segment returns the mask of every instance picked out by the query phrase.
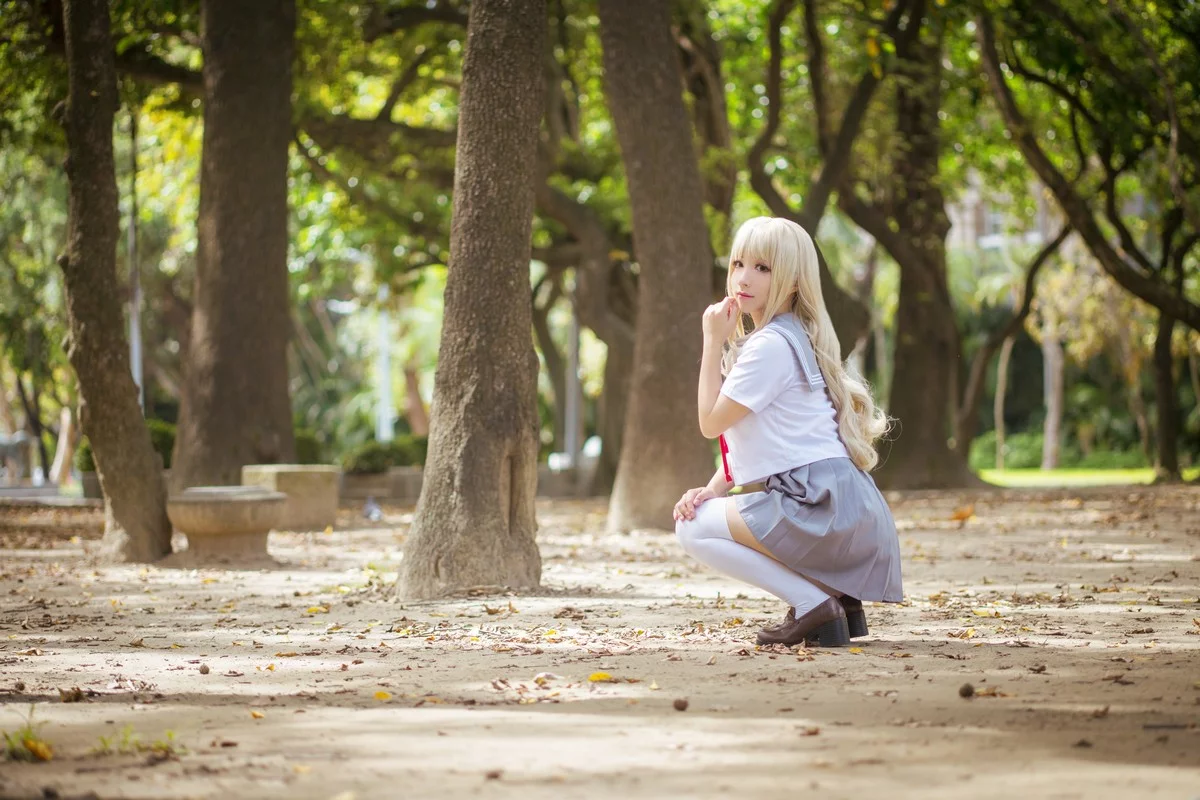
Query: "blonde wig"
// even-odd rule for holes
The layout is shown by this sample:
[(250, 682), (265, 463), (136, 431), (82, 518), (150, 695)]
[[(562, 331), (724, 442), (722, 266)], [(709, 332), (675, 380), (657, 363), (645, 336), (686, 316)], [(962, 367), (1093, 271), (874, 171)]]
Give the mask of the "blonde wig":
[[(771, 279), (762, 319), (768, 322), (781, 313), (793, 313), (800, 319), (808, 334), (835, 411), (840, 435), (853, 462), (861, 469), (869, 471), (878, 464), (878, 455), (873, 444), (887, 432), (889, 425), (886, 415), (876, 406), (865, 381), (850, 372), (841, 357), (840, 345), (822, 296), (817, 251), (811, 237), (801, 226), (782, 218), (756, 217), (747, 221), (739, 228), (732, 244), (726, 294), (734, 296), (733, 263), (741, 261), (748, 269), (762, 263), (771, 269)], [(736, 360), (739, 347), (748, 337), (746, 316), (740, 316), (723, 358), (723, 373), (727, 374)]]

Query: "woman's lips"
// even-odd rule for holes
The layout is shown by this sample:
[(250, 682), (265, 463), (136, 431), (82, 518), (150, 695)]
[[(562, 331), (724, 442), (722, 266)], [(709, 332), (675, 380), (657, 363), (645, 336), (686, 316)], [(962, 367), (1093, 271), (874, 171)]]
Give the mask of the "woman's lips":
[(747, 299), (751, 298), (753, 296), (743, 292), (738, 292), (736, 295), (738, 298)]

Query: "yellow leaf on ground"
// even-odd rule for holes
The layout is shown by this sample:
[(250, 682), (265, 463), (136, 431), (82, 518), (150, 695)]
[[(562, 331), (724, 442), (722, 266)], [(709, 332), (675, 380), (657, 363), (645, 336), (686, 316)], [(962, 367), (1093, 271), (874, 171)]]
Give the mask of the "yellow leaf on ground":
[(315, 606), (310, 606), (305, 612), (311, 614), (328, 613), (328, 608), (324, 606), (317, 605)]
[(294, 651), (289, 651), (285, 652), (277, 652), (274, 657), (286, 658), (297, 657), (298, 653)]
[(256, 710), (251, 710), (250, 715), (255, 719), (261, 719), (265, 717), (265, 715), (263, 712)]
[(974, 505), (970, 505), (955, 509), (951, 516), (951, 520), (959, 522), (964, 522), (970, 519), (974, 516)]
[(390, 700), (392, 696), (389, 692), (380, 690), (374, 693), (374, 698), (379, 701), (385, 701)]
[(848, 650), (849, 653), (854, 654), (861, 654), (865, 651), (860, 647), (850, 647)]
[(589, 677), (589, 682), (616, 682), (612, 675), (606, 672), (594, 672)]
[(47, 743), (34, 738), (26, 738), (22, 743), (29, 752), (39, 761), (50, 761), (53, 757), (53, 748)]

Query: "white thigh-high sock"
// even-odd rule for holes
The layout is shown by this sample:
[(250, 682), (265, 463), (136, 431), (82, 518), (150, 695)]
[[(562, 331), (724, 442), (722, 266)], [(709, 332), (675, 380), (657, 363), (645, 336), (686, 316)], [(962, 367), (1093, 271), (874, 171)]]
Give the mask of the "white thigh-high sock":
[(697, 508), (695, 519), (677, 521), (676, 534), (686, 553), (706, 565), (724, 574), (762, 589), (785, 601), (795, 609), (796, 616), (800, 617), (831, 597), (811, 582), (774, 559), (752, 548), (733, 541), (726, 516), (726, 502), (733, 502), (727, 498), (716, 498), (705, 501)]

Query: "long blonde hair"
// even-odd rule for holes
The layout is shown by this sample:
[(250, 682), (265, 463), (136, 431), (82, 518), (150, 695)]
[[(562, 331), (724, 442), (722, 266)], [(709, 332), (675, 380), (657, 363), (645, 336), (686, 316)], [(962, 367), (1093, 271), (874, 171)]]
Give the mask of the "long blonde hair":
[[(865, 379), (851, 373), (841, 357), (840, 345), (822, 296), (817, 251), (810, 235), (798, 224), (782, 218), (758, 217), (745, 221), (737, 231), (731, 250), (726, 294), (733, 296), (735, 292), (732, 264), (738, 260), (751, 269), (758, 262), (771, 268), (771, 280), (762, 319), (769, 321), (782, 313), (795, 313), (807, 331), (835, 411), (840, 436), (853, 462), (861, 469), (869, 471), (878, 464), (878, 455), (873, 445), (889, 428), (888, 418), (875, 404)], [(740, 315), (723, 360), (723, 370), (726, 374), (736, 360), (740, 346), (748, 336), (746, 315)]]

